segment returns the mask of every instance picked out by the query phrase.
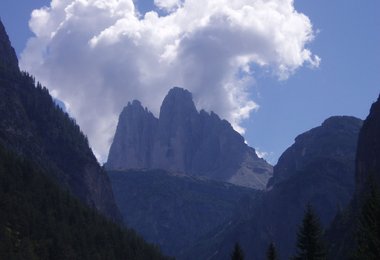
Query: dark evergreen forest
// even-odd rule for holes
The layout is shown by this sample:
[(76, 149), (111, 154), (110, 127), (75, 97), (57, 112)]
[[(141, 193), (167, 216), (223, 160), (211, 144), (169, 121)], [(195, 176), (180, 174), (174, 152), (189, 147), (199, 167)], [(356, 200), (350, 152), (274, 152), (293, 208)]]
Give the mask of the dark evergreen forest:
[(156, 247), (147, 244), (134, 231), (122, 228), (117, 224), (111, 222), (92, 209), (85, 206), (67, 192), (61, 191), (58, 185), (51, 180), (39, 167), (32, 162), (21, 158), (11, 153), (7, 152), (1, 147), (0, 154), (0, 259), (142, 259), (166, 259)]

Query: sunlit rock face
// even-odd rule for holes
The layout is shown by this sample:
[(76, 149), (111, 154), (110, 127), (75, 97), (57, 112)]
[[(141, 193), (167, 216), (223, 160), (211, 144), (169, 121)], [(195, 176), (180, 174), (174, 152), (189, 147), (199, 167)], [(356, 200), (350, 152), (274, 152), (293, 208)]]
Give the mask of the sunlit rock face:
[(184, 89), (176, 87), (171, 89), (163, 101), (158, 119), (137, 101), (128, 104), (120, 115), (118, 125), (106, 165), (107, 170), (150, 169), (162, 169), (173, 172), (181, 172), (189, 175), (200, 176), (232, 183), (257, 189), (264, 189), (272, 173), (272, 166), (257, 156), (254, 149), (245, 144), (243, 137), (233, 129), (229, 122), (222, 120), (214, 112), (208, 113), (203, 110), (198, 112), (194, 104), (191, 93)]

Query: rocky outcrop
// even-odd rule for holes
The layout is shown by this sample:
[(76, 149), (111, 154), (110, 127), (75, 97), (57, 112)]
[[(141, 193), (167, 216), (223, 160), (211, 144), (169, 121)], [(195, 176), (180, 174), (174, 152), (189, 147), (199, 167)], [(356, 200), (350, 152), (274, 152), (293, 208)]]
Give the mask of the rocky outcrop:
[(244, 143), (244, 138), (234, 130), (226, 120), (221, 120), (214, 112), (208, 113), (203, 110), (198, 112), (195, 106), (190, 91), (175, 87), (169, 91), (161, 106), (159, 119), (155, 118), (152, 114), (137, 101), (128, 104), (120, 115), (118, 125), (106, 165), (107, 170), (150, 169), (162, 169), (173, 172), (181, 172), (189, 175), (202, 176), (212, 179), (230, 182), (239, 185), (260, 189), (264, 189), (273, 169), (267, 162), (256, 155), (255, 150)]
[(110, 183), (108, 177), (97, 161), (88, 143), (87, 139), (73, 120), (55, 104), (47, 89), (42, 87), (39, 83), (35, 84), (34, 78), (26, 73), (19, 73), (17, 58), (6, 34), (3, 26), (0, 22), (0, 143), (3, 147), (12, 151), (23, 158), (34, 162), (58, 182), (63, 189), (68, 190), (76, 197), (112, 220), (120, 221), (121, 217), (114, 200)]
[(152, 162), (152, 152), (155, 134), (158, 125), (158, 121), (149, 110), (143, 108), (140, 102), (135, 100), (124, 108), (119, 118), (119, 123), (114, 138), (112, 146), (109, 153), (107, 165), (114, 169), (133, 168), (131, 169), (151, 168)]

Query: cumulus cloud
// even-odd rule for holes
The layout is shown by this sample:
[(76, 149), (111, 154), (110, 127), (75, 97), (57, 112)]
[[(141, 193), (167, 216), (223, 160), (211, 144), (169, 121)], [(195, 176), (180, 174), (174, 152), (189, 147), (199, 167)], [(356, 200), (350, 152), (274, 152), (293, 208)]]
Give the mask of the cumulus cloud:
[(65, 101), (66, 106), (88, 136), (93, 149), (101, 161), (105, 161), (113, 135), (119, 113), (127, 102), (133, 99), (138, 99), (157, 115), (162, 99), (172, 86), (180, 86), (188, 89), (193, 93), (198, 109), (212, 110), (231, 122), (238, 131), (245, 132), (239, 125), (258, 105), (249, 97), (255, 82), (254, 74), (256, 69), (262, 68), (270, 71), (281, 80), (285, 80), (302, 65), (318, 66), (320, 59), (305, 46), (313, 39), (313, 27), (308, 17), (294, 9), (293, 0), (153, 0), (158, 10), (165, 10), (164, 14), (153, 10), (141, 16), (132, 0), (52, 0), (50, 6), (33, 11), (29, 24), (35, 36), (30, 38), (21, 56), (21, 67), (30, 72), (53, 92), (55, 97)]
[(180, 0), (154, 0), (154, 4), (159, 8), (165, 10), (169, 12), (174, 10), (180, 6), (182, 1)]

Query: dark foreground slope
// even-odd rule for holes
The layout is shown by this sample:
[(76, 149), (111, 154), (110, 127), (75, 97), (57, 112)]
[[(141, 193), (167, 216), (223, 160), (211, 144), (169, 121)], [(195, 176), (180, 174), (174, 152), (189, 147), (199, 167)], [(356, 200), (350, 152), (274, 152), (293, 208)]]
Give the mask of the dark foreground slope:
[(254, 190), (225, 183), (181, 175), (174, 175), (161, 170), (155, 170), (143, 171), (131, 170), (126, 172), (108, 172), (114, 191), (116, 201), (127, 225), (135, 229), (148, 241), (160, 245), (164, 253), (175, 256), (180, 259), (183, 251), (195, 244), (202, 237), (231, 219), (238, 212), (237, 204), (242, 199), (254, 199), (261, 193)]
[(73, 259), (137, 259), (141, 260), (154, 259), (166, 259), (156, 248), (145, 243), (143, 239), (137, 236), (134, 231), (123, 229), (101, 216), (96, 211), (85, 206), (66, 192), (61, 191), (58, 185), (51, 181), (44, 171), (33, 163), (6, 151), (0, 146), (0, 259)]
[(239, 242), (246, 254), (247, 259), (265, 259), (265, 251), (272, 240), (275, 244), (279, 254), (279, 259), (289, 259), (295, 252), (296, 234), (303, 217), (305, 207), (309, 202), (318, 214), (324, 227), (329, 225), (339, 210), (347, 206), (354, 192), (355, 154), (358, 135), (363, 121), (352, 117), (333, 117), (328, 119), (321, 125), (297, 137), (295, 142), (280, 158), (279, 163), (275, 166), (273, 185), (270, 190), (262, 196), (261, 202), (243, 204), (240, 208), (248, 208), (247, 213), (241, 217), (237, 218), (230, 222), (222, 229), (217, 230), (186, 253), (186, 259), (228, 259), (235, 242)]
[(116, 206), (110, 184), (106, 174), (99, 165), (88, 144), (87, 138), (83, 134), (76, 123), (54, 103), (46, 88), (44, 88), (39, 84), (35, 84), (33, 77), (19, 71), (17, 57), (13, 49), (3, 26), (0, 20), (0, 144), (7, 149), (11, 150), (17, 154), (34, 161), (48, 172), (57, 180), (59, 184), (88, 205), (95, 208), (103, 214), (113, 220), (120, 221), (120, 215)]
[(377, 187), (380, 187), (380, 95), (378, 99), (372, 106), (370, 112), (368, 116), (364, 122), (361, 132), (360, 131), (358, 146), (356, 162), (356, 196), (361, 196), (368, 191), (369, 182), (370, 176), (375, 183)]

